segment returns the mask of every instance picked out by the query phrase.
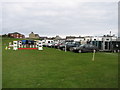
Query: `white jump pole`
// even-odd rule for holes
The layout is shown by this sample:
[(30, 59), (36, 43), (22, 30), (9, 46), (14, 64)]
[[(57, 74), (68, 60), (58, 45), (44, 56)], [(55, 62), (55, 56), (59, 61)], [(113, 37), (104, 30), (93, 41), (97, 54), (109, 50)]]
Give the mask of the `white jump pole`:
[(26, 45), (24, 45), (24, 48), (26, 48)]
[(42, 43), (40, 40), (37, 44), (38, 46), (38, 50), (43, 50)]
[(13, 50), (18, 50), (18, 42), (17, 41), (13, 41)]
[(21, 48), (22, 42), (23, 41), (19, 41), (18, 45), (19, 47), (20, 48)]
[(95, 59), (95, 54), (96, 50), (93, 50), (93, 54), (92, 61), (96, 60)]
[(23, 48), (23, 44), (21, 47)]
[(34, 48), (34, 45), (31, 46)]
[(30, 49), (32, 46), (33, 45), (30, 45)]

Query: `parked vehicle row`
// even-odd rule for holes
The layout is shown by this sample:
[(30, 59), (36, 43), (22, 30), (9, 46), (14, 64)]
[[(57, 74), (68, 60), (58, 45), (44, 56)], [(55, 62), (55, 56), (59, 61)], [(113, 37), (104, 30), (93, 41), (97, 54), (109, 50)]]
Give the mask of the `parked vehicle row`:
[(93, 50), (99, 51), (99, 49), (95, 46), (91, 44), (81, 44), (80, 42), (68, 41), (58, 42), (50, 41), (52, 42), (47, 42), (49, 43), (45, 45), (45, 44), (42, 46), (54, 48), (62, 50), (66, 51), (64, 50), (68, 51), (81, 53), (84, 52), (93, 52)]
[(99, 51), (97, 47), (93, 45), (89, 44), (85, 44), (81, 45), (77, 47), (71, 47), (70, 51), (79, 52), (77, 53), (86, 52), (93, 52), (93, 50)]

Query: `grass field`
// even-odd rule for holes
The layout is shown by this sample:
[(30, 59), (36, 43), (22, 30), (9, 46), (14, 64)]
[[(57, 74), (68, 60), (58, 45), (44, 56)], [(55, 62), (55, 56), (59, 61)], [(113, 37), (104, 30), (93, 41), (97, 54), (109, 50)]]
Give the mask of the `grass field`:
[(60, 51), (56, 49), (52, 48), (46, 48), (45, 47), (43, 51), (33, 50), (20, 50), (16, 51), (10, 50), (4, 50), (5, 46), (7, 42), (14, 40), (12, 39), (3, 39), (3, 50), (2, 54), (3, 76), (3, 81), (2, 79), (3, 84), (3, 88), (117, 88), (118, 86), (118, 57), (117, 53), (96, 53), (94, 63), (92, 60), (92, 53), (77, 53)]

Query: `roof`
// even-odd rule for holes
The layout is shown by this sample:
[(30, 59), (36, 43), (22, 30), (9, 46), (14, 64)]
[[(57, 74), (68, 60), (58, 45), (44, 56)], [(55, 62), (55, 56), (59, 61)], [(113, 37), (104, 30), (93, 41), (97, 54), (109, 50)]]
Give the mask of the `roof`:
[(46, 37), (40, 37), (43, 38), (48, 38)]
[[(10, 34), (21, 34), (17, 32), (13, 32), (15, 33), (7, 33)], [(22, 33), (21, 35), (23, 35)]]
[(63, 39), (61, 37), (57, 36), (53, 38), (57, 40), (58, 39)]
[(65, 36), (68, 37), (72, 37), (72, 38), (76, 36)]
[(35, 34), (35, 36), (40, 36), (37, 34)]
[(79, 38), (83, 38), (85, 37), (80, 37), (70, 36), (66, 36), (66, 39), (72, 39), (70, 38), (74, 39)]

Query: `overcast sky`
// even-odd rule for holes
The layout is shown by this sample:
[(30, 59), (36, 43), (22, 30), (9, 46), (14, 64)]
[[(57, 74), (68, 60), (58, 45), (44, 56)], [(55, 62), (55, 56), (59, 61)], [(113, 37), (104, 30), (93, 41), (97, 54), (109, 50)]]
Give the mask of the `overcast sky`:
[(0, 16), (2, 19), (2, 32), (3, 34), (13, 32), (19, 32), (25, 34), (27, 37), (31, 31), (32, 32), (39, 34), (41, 36), (54, 36), (59, 35), (63, 37), (64, 37), (67, 35), (83, 36), (84, 35), (95, 35), (93, 36), (100, 35), (109, 34), (109, 31), (112, 31), (112, 34), (116, 34), (117, 36), (118, 30), (118, 3), (116, 2), (82, 2), (79, 0), (62, 0), (62, 2), (59, 2), (59, 0), (39, 0), (42, 2), (33, 1), (35, 2), (6, 2), (2, 3), (2, 16)]

